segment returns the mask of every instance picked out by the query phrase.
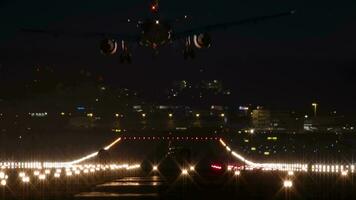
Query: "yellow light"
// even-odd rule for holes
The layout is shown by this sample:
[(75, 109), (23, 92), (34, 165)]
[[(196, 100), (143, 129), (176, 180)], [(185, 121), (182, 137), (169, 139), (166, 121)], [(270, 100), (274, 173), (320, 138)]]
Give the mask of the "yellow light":
[(142, 117), (145, 118), (146, 116), (146, 114), (144, 113), (142, 113)]
[(235, 177), (236, 176), (240, 176), (241, 172), (237, 170), (237, 171), (234, 172)]
[(293, 187), (293, 182), (290, 180), (285, 180), (283, 184), (283, 185), (285, 188), (289, 188)]
[(185, 175), (183, 176), (188, 175), (188, 170), (187, 169), (183, 169), (182, 171), (182, 175)]
[(45, 174), (41, 174), (37, 177), (39, 177), (39, 180), (45, 180), (46, 179), (46, 175)]
[(117, 112), (115, 115), (115, 117), (119, 117), (120, 116)]
[(173, 117), (173, 114), (171, 113), (170, 112), (168, 116), (171, 118)]
[(220, 114), (221, 117), (225, 117), (225, 114), (223, 113)]
[(190, 166), (190, 171), (195, 171), (195, 166)]
[(198, 118), (200, 117), (200, 114), (198, 113), (194, 115)]
[(63, 112), (59, 113), (63, 116), (66, 114)]
[(93, 113), (87, 113), (87, 117), (93, 117)]
[(154, 165), (156, 166), (153, 166), (153, 171), (158, 171), (158, 166)]
[(29, 183), (30, 182), (30, 178), (26, 176), (25, 175), (22, 179), (22, 182), (25, 183)]
[(69, 177), (73, 175), (72, 171), (67, 171), (66, 173), (66, 177), (67, 176)]
[(19, 175), (20, 179), (21, 178), (25, 177), (26, 174), (24, 172), (20, 172)]

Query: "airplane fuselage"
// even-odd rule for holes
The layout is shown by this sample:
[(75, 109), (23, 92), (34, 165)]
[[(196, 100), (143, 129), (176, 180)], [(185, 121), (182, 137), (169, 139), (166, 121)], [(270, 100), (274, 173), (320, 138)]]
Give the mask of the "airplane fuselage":
[(141, 26), (142, 27), (140, 39), (140, 45), (153, 48), (153, 49), (157, 49), (160, 46), (162, 46), (166, 44), (171, 41), (172, 30), (170, 25), (168, 23), (162, 22), (158, 20), (149, 20), (144, 22)]

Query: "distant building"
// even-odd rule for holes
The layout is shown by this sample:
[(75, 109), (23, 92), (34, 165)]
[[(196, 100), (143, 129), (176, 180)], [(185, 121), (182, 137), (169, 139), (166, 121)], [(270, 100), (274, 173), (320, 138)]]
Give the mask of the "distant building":
[(346, 117), (340, 116), (319, 116), (317, 117), (305, 120), (304, 123), (304, 130), (307, 131), (344, 131), (351, 128), (350, 124), (347, 123), (347, 119), (344, 118)]
[(257, 109), (253, 110), (252, 111), (251, 115), (253, 128), (260, 131), (294, 131), (298, 129), (298, 124), (295, 119), (290, 112), (284, 111), (276, 111), (265, 109), (258, 107)]

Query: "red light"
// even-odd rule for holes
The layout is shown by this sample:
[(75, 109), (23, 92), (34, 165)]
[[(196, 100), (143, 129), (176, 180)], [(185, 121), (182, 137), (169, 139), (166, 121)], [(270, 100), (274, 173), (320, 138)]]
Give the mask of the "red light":
[(153, 12), (157, 12), (158, 8), (158, 5), (157, 4), (153, 4), (152, 6), (151, 4), (151, 11)]
[(219, 165), (212, 164), (211, 167), (211, 168), (216, 170), (220, 170), (223, 168)]

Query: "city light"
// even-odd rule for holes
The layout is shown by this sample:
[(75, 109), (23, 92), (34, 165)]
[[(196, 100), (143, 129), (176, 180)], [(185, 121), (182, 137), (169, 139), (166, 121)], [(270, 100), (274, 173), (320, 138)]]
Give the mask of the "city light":
[(312, 105), (314, 109), (314, 115), (316, 118), (317, 112), (317, 108), (318, 104), (316, 103), (312, 103)]

